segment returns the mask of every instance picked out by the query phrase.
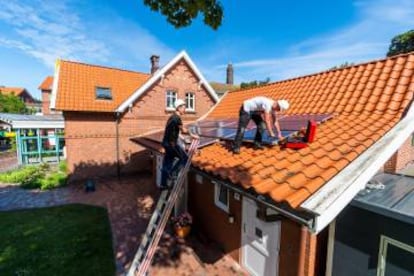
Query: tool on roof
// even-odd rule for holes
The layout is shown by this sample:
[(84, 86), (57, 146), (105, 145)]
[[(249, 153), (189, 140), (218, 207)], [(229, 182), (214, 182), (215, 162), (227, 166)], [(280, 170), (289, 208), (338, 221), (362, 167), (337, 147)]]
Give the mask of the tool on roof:
[(279, 142), (281, 148), (284, 148), (299, 149), (307, 147), (309, 143), (313, 142), (316, 132), (316, 128), (317, 124), (314, 120), (309, 120), (308, 123), (306, 131), (299, 131), (299, 135), (296, 137), (289, 137)]
[(158, 244), (174, 205), (182, 188), (185, 181), (185, 177), (190, 167), (192, 158), (199, 144), (199, 139), (193, 139), (188, 152), (188, 159), (186, 164), (180, 171), (178, 175), (177, 181), (172, 189), (173, 190), (163, 190), (158, 201), (140, 245), (135, 256), (132, 264), (128, 272), (127, 276), (142, 275), (146, 275)]

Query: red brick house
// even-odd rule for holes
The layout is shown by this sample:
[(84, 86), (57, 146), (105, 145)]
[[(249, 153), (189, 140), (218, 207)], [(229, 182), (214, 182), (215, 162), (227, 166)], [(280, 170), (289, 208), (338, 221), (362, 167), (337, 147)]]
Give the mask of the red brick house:
[(35, 108), (33, 109), (38, 110), (40, 104), (39, 101), (34, 98), (33, 97), (25, 88), (19, 87), (10, 87), (0, 86), (0, 94), (7, 95), (14, 95), (21, 99), (25, 104), (27, 108), (28, 107)]
[(168, 116), (174, 111), (173, 104), (176, 98), (186, 99), (188, 113), (183, 120), (191, 121), (195, 120), (207, 112), (216, 102), (218, 98), (214, 91), (197, 68), (186, 52), (182, 51), (162, 68), (158, 67), (158, 56), (151, 56), (152, 65), (151, 74), (61, 60), (57, 64), (53, 81), (50, 105), (51, 109), (63, 112), (65, 123), (65, 136), (68, 166), (72, 175), (72, 179), (93, 177), (103, 175), (118, 175), (144, 169), (149, 163), (149, 156), (143, 147), (138, 147), (131, 142), (130, 138), (155, 129), (163, 128)]
[(52, 111), (50, 108), (50, 101), (52, 89), (53, 81), (53, 76), (47, 76), (39, 86), (38, 89), (41, 90), (42, 107), (41, 111), (43, 115), (56, 114), (56, 113), (60, 114), (62, 112), (58, 111)]
[[(414, 53), (394, 57), (268, 84), (254, 88), (227, 93), (208, 115), (206, 119), (237, 119), (239, 108), (244, 100), (259, 95), (290, 100), (291, 106), (286, 115), (331, 113), (334, 117), (318, 126), (315, 141), (306, 148), (298, 150), (284, 149), (277, 146), (269, 147), (264, 150), (254, 150), (247, 144), (242, 147), (240, 155), (233, 155), (227, 142), (221, 141), (205, 147), (193, 158), (192, 169), (188, 176), (186, 198), (188, 209), (194, 218), (196, 230), (220, 245), (224, 251), (254, 275), (325, 275), (326, 260), (333, 234), (335, 219), (374, 175), (381, 170), (396, 172), (414, 158), (414, 150), (411, 141), (414, 130)], [(156, 152), (157, 146), (146, 144)]]

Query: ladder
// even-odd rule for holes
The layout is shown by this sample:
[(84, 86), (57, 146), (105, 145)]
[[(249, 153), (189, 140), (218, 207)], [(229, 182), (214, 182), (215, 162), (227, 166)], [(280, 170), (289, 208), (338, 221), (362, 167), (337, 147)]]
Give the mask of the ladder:
[(192, 157), (196, 150), (199, 144), (199, 139), (193, 139), (188, 150), (188, 159), (186, 164), (179, 172), (176, 182), (171, 190), (164, 190), (161, 194), (154, 211), (150, 220), (143, 238), (132, 263), (127, 275), (129, 276), (142, 275), (146, 275), (152, 260), (154, 254), (169, 217), (183, 185), (185, 180), (186, 175), (190, 167)]

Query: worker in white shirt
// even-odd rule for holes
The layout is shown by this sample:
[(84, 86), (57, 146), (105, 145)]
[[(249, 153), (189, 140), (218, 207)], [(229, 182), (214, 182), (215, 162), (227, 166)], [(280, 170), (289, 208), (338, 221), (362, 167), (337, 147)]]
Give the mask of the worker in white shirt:
[[(266, 128), (270, 137), (276, 137), (280, 140), (283, 139), (278, 120), (278, 113), (287, 110), (291, 104), (286, 100), (274, 100), (263, 96), (259, 96), (244, 101), (240, 108), (239, 115), (238, 129), (235, 138), (233, 149), (233, 154), (239, 154), (242, 141), (246, 128), (250, 120), (254, 121), (257, 127), (257, 129), (254, 141), (254, 145), (255, 149), (262, 149), (262, 135), (264, 131), (264, 128)], [(278, 135), (276, 136), (273, 130), (273, 124), (276, 129)], [(265, 116), (263, 121), (262, 113)]]

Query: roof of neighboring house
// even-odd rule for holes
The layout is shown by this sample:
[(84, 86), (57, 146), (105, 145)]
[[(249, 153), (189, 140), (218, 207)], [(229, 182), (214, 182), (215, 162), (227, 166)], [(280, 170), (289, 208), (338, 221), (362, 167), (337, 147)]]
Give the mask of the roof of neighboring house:
[(18, 96), (23, 93), (26, 89), (25, 88), (17, 87), (0, 87), (0, 93), (4, 95), (9, 95), (14, 94), (12, 95)]
[(64, 120), (62, 115), (30, 115), (22, 114), (4, 113), (0, 113), (0, 120), (12, 126), (12, 128), (17, 129), (26, 128), (24, 129), (37, 128), (64, 128)]
[(238, 89), (241, 87), (238, 85), (233, 85), (224, 83), (214, 82), (210, 82), (211, 87), (215, 90), (217, 94), (221, 95), (229, 91), (233, 91)]
[(414, 224), (414, 177), (399, 175), (382, 173), (375, 176), (369, 183), (366, 188), (359, 193), (352, 202), (352, 205), (389, 217), (406, 222), (410, 224)]
[(334, 113), (333, 118), (318, 126), (315, 141), (306, 148), (298, 150), (286, 149), (282, 150), (277, 146), (256, 151), (248, 146), (242, 146), (240, 155), (233, 155), (227, 145), (215, 144), (201, 149), (200, 154), (193, 157), (193, 166), (246, 189), (252, 189), (258, 194), (266, 196), (279, 203), (287, 203), (290, 207), (297, 208), (340, 172), (393, 128), (401, 119), (413, 100), (414, 88), (414, 52), (382, 60), (374, 61), (341, 69), (333, 70), (273, 83), (253, 88), (228, 93), (210, 114), (208, 118), (237, 118), (239, 108), (244, 100), (259, 95), (290, 100), (291, 107), (286, 114), (305, 114)]
[(50, 90), (52, 89), (53, 81), (53, 76), (47, 76), (43, 81), (38, 88), (38, 89), (43, 90)]
[[(94, 65), (71, 61), (59, 60), (57, 67), (55, 79), (58, 93), (54, 95), (56, 98), (52, 100), (54, 109), (68, 111), (85, 111), (108, 112), (112, 112), (123, 102), (149, 79), (150, 75), (148, 74)], [(96, 99), (96, 87), (111, 88), (112, 100)]]

